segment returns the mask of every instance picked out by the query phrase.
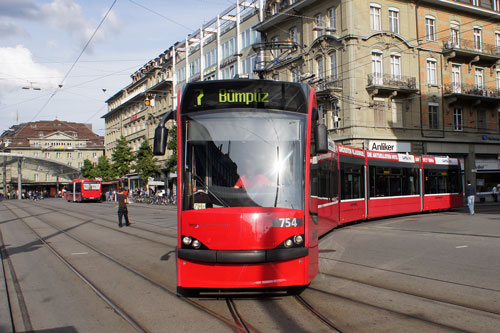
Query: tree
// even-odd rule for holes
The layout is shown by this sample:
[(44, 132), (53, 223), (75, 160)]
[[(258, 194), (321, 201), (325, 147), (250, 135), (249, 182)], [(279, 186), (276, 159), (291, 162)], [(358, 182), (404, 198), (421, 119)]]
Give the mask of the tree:
[(159, 161), (155, 158), (151, 148), (147, 141), (143, 141), (137, 153), (135, 167), (135, 169), (141, 179), (145, 182), (147, 182), (149, 177), (153, 177), (160, 172), (160, 168), (156, 163)]
[(172, 151), (172, 153), (168, 158), (165, 163), (165, 166), (167, 170), (167, 172), (175, 173), (177, 168), (177, 127), (175, 124), (169, 131), (168, 136), (167, 149)]
[(83, 178), (93, 179), (96, 178), (96, 170), (89, 159), (85, 159), (84, 162), (84, 163), (81, 169), (81, 174)]
[(112, 166), (107, 156), (103, 155), (99, 157), (98, 163), (95, 172), (96, 170), (96, 175), (104, 181), (108, 181), (113, 179), (114, 178), (113, 174), (114, 174)]
[(117, 141), (117, 144), (112, 154), (113, 168), (114, 172), (117, 177), (121, 178), (130, 172), (131, 168), (131, 163), (134, 159), (129, 143), (125, 137), (121, 136)]

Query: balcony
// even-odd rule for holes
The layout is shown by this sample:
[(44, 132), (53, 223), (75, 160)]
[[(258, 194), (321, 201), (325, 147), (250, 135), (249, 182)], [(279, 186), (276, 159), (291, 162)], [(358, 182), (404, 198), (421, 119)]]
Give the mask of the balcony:
[(480, 61), (492, 64), (500, 60), (500, 46), (479, 42), (462, 38), (460, 38), (451, 40), (451, 39), (443, 41), (443, 53), (446, 59), (457, 58), (463, 59), (470, 63)]
[(496, 89), (492, 89), (487, 87), (482, 87), (475, 84), (450, 83), (443, 86), (443, 97), (448, 100), (448, 103), (452, 103), (456, 101), (464, 102), (468, 102), (477, 105), (491, 105), (495, 106), (500, 104), (500, 90)]
[(377, 73), (368, 74), (368, 83), (366, 88), (370, 94), (375, 95), (405, 95), (417, 93), (418, 89), (416, 83), (416, 78), (412, 77), (397, 75)]
[(333, 76), (327, 76), (320, 80), (315, 87), (316, 93), (318, 96), (323, 95), (328, 95), (332, 92), (340, 92), (342, 89), (342, 79), (340, 76), (336, 75), (331, 75)]

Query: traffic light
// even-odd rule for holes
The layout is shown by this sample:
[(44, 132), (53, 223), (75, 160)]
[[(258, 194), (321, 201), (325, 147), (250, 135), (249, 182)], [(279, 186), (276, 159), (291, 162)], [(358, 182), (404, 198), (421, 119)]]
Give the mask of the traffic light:
[(146, 97), (145, 102), (144, 100), (144, 104), (146, 107), (151, 106), (153, 107), (154, 105), (154, 98), (152, 97), (148, 97), (150, 96)]

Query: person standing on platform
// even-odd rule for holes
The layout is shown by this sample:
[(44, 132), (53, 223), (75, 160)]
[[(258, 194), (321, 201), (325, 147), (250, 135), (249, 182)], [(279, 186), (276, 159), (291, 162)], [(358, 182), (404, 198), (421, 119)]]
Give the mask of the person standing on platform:
[(465, 189), (465, 193), (467, 200), (467, 204), (469, 209), (470, 215), (474, 215), (475, 214), (474, 209), (475, 194), (475, 190), (470, 181), (467, 181), (467, 184)]
[(492, 194), (494, 201), (494, 202), (498, 202), (498, 190), (496, 185), (495, 184), (492, 188)]
[(125, 220), (125, 225), (128, 226), (130, 225), (128, 215), (128, 208), (127, 210), (128, 200), (126, 193), (125, 195), (126, 188), (121, 187), (117, 195), (118, 207), (118, 226), (121, 227), (123, 226), (122, 221), (123, 217)]

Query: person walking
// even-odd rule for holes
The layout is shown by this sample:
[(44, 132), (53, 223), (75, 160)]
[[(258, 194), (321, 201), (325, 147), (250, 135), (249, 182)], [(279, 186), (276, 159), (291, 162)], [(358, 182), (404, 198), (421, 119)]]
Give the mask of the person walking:
[(470, 215), (474, 215), (475, 214), (474, 209), (475, 194), (475, 190), (470, 181), (467, 181), (467, 184), (465, 189), (465, 193), (467, 200), (467, 204), (469, 209)]
[(492, 194), (494, 201), (494, 202), (498, 202), (498, 190), (496, 185), (495, 184), (492, 188)]
[(125, 195), (126, 188), (121, 187), (117, 195), (118, 207), (118, 225), (121, 229), (122, 225), (123, 227), (122, 222), (123, 217), (125, 220), (125, 225), (128, 226), (130, 225), (128, 215), (128, 208), (127, 210), (128, 200), (126, 193)]

